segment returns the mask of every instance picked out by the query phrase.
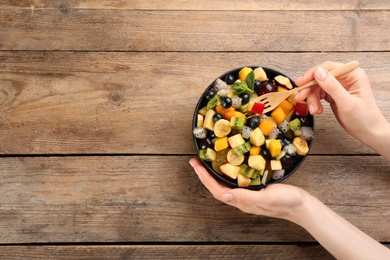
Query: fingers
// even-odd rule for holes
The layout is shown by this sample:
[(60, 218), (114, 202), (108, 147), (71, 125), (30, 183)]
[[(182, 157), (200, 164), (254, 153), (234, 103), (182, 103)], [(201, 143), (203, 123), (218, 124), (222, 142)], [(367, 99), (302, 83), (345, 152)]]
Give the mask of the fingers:
[(224, 202), (227, 202), (223, 200), (225, 200), (229, 201), (229, 196), (223, 196), (223, 194), (230, 190), (230, 189), (218, 183), (207, 171), (199, 160), (195, 158), (192, 158), (189, 162), (190, 164), (194, 169), (200, 180), (207, 189), (211, 192), (214, 197), (215, 198)]
[(257, 194), (258, 192), (239, 188), (235, 189), (231, 189), (220, 184), (209, 174), (198, 159), (193, 158), (189, 162), (194, 169), (203, 185), (210, 191), (215, 198), (223, 202), (232, 206), (236, 207), (245, 212), (254, 214), (258, 213), (255, 206), (256, 205), (255, 201), (259, 199), (261, 200), (261, 197)]
[(340, 104), (345, 101), (348, 100), (349, 95), (350, 96), (348, 92), (333, 75), (330, 74), (328, 70), (320, 66), (318, 66), (314, 71), (314, 76), (319, 86), (329, 95), (330, 95), (335, 102)]

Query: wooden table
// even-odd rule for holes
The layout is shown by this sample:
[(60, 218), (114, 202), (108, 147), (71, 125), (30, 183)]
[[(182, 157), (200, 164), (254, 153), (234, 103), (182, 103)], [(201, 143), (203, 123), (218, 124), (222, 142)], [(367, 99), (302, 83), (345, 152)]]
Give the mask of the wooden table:
[[(345, 62), (358, 59), (369, 75), (377, 102), (386, 117), (390, 120), (390, 1), (291, 1), (287, 0), (203, 1), (177, 0), (165, 1), (109, 0), (99, 1), (85, 0), (63, 1), (40, 0), (22, 1), (2, 0), (0, 9), (0, 258), (20, 257), (94, 259), (172, 259), (197, 258), (249, 259), (260, 258), (278, 259), (333, 258), (305, 230), (287, 221), (245, 214), (214, 199), (199, 181), (187, 161), (196, 154), (192, 139), (191, 124), (194, 108), (205, 87), (219, 75), (230, 69), (247, 65), (261, 65), (279, 70), (296, 79), (305, 70), (326, 60)], [(370, 236), (390, 247), (390, 163), (345, 134), (326, 105), (325, 113), (316, 117), (315, 141), (309, 156), (301, 168), (285, 182), (304, 188)]]

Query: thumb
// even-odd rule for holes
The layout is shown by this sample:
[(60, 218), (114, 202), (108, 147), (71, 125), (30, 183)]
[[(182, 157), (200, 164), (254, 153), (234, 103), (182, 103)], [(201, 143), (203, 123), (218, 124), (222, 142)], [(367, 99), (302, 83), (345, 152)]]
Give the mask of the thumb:
[(319, 66), (314, 70), (314, 76), (318, 84), (326, 93), (332, 97), (335, 102), (340, 104), (342, 102), (346, 101), (348, 98), (349, 94), (346, 89), (342, 86), (336, 78), (325, 69)]

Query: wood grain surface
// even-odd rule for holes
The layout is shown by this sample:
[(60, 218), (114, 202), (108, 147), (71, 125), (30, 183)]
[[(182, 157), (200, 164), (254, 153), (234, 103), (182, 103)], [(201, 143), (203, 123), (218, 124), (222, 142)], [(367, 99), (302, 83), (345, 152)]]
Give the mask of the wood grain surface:
[[(216, 201), (199, 181), (187, 161), (196, 155), (192, 139), (191, 124), (195, 106), (204, 89), (218, 76), (234, 68), (250, 65), (256, 65), (277, 69), (295, 80), (308, 69), (326, 60), (344, 62), (358, 60), (369, 76), (377, 104), (390, 121), (390, 33), (390, 3), (386, 1), (289, 1), (285, 0), (205, 1), (175, 0), (170, 1), (72, 0), (31, 0), (25, 1), (3, 0), (0, 4), (0, 198), (0, 259), (239, 259), (334, 259), (307, 232), (297, 225), (278, 219), (249, 215)], [(315, 117), (315, 138), (309, 155), (301, 168), (284, 182), (302, 187), (370, 236), (390, 247), (390, 229), (389, 162), (346, 134), (337, 122), (327, 104), (323, 103), (326, 112)]]

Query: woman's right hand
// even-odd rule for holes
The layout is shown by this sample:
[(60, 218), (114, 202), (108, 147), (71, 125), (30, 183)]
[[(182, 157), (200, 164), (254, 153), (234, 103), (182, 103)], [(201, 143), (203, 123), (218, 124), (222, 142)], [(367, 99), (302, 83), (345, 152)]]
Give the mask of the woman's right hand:
[(328, 72), (341, 64), (329, 61), (306, 71), (296, 82), (298, 86), (302, 85), (315, 78), (318, 84), (310, 88), (300, 91), (296, 96), (296, 101), (301, 101), (306, 98), (309, 105), (309, 110), (311, 114), (320, 114), (324, 110), (320, 100), (325, 99), (330, 105), (339, 123), (349, 134), (368, 146), (390, 159), (390, 152), (383, 151), (380, 146), (383, 145), (383, 138), (389, 138), (390, 125), (379, 109), (372, 92), (368, 77), (364, 70), (360, 67), (346, 74), (336, 78)]

